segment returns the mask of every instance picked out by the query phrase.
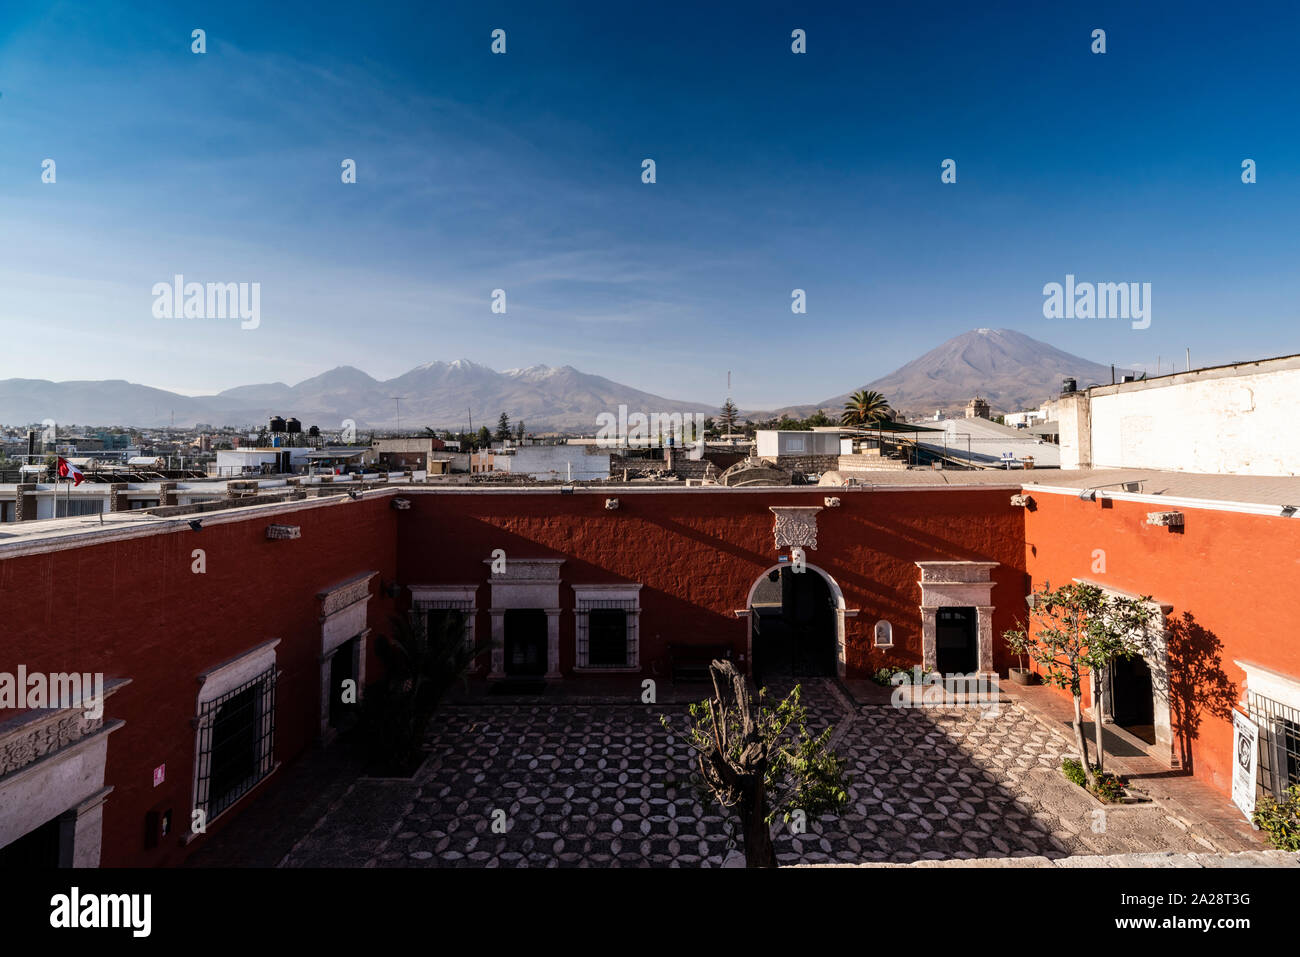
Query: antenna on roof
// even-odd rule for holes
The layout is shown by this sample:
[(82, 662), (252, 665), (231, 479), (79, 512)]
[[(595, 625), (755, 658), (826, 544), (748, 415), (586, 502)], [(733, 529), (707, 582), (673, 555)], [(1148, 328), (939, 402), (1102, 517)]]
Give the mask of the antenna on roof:
[(401, 424), (400, 426), (401, 419), (400, 414), (400, 401), (406, 397), (397, 396), (389, 398), (394, 399), (396, 403), (397, 415), (397, 431), (400, 433)]

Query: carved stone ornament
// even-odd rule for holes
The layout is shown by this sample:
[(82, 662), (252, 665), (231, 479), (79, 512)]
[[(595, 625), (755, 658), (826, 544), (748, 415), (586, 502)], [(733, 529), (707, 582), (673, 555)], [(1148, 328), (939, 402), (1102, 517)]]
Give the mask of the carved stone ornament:
[(775, 514), (774, 535), (776, 548), (779, 550), (785, 547), (800, 547), (812, 550), (817, 549), (817, 513), (821, 511), (822, 507), (781, 507), (773, 506), (769, 508)]
[(87, 718), (82, 711), (74, 711), (57, 718), (37, 721), (0, 740), (0, 777), (34, 762), (39, 758), (57, 751), (98, 730), (103, 724), (103, 718)]

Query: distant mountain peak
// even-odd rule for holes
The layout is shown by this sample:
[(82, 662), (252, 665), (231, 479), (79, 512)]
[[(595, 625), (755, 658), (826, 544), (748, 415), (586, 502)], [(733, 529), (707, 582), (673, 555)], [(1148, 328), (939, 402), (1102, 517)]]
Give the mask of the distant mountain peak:
[[(975, 395), (985, 398), (995, 410), (1003, 413), (1037, 406), (1059, 392), (1062, 378), (1068, 376), (1084, 381), (1109, 382), (1110, 367), (1068, 353), (1015, 330), (982, 327), (957, 335), (890, 373), (862, 387), (883, 393), (894, 408), (905, 412), (928, 413), (936, 408), (962, 407)], [(818, 404), (817, 408), (841, 408), (850, 396), (849, 392)]]

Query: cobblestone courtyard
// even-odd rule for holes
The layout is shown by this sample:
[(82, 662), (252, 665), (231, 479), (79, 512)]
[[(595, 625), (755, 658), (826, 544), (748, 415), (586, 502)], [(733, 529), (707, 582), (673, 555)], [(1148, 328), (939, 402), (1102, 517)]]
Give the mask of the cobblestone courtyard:
[[(676, 728), (685, 726), (685, 708), (661, 705), (571, 705), (538, 703), (454, 705), (441, 710), (429, 731), (429, 758), (412, 780), (359, 778), (289, 852), (281, 866), (479, 867), (634, 866), (686, 867), (720, 866), (729, 854), (729, 821), (693, 791), (691, 753), (680, 737), (661, 728), (658, 715), (666, 713)], [(1059, 774), (1060, 756), (1071, 750), (1067, 737), (1010, 703), (988, 718), (974, 708), (916, 709), (853, 705), (834, 682), (816, 678), (803, 683), (811, 731), (835, 724), (835, 748), (845, 762), (850, 802), (838, 816), (809, 820), (804, 834), (777, 825), (774, 840), (780, 864), (906, 862), (929, 859), (1110, 854), (1145, 851), (1224, 851), (1167, 815), (1158, 803), (1104, 807)]]

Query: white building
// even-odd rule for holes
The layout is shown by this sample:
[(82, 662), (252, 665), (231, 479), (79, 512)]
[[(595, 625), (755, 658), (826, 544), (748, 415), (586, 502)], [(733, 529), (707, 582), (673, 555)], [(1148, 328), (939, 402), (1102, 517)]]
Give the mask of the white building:
[(811, 456), (820, 455), (837, 456), (842, 452), (841, 430), (810, 431), (758, 430), (756, 434), (756, 453), (759, 458), (773, 460), (788, 456)]
[(493, 471), (506, 471), (516, 474), (525, 474), (539, 481), (561, 480), (566, 481), (596, 481), (610, 478), (610, 451), (596, 446), (575, 444), (571, 445), (532, 445), (516, 447), (507, 453), (497, 453), (493, 458)]
[(1300, 411), (1300, 355), (1174, 373), (1153, 379), (1102, 386), (1063, 395), (1049, 404), (1059, 423), (1062, 468), (1145, 468), (1203, 473), (1281, 476), (1300, 475), (1300, 434), (1295, 427)]
[(980, 467), (1004, 465), (1017, 469), (1029, 465), (1035, 468), (1055, 468), (1060, 466), (1060, 451), (1056, 445), (1046, 441), (1024, 429), (1018, 429), (977, 417), (969, 418), (949, 419), (936, 423), (935, 427), (943, 429), (943, 433), (925, 432), (916, 434), (917, 445), (937, 455), (945, 455), (948, 459)]

